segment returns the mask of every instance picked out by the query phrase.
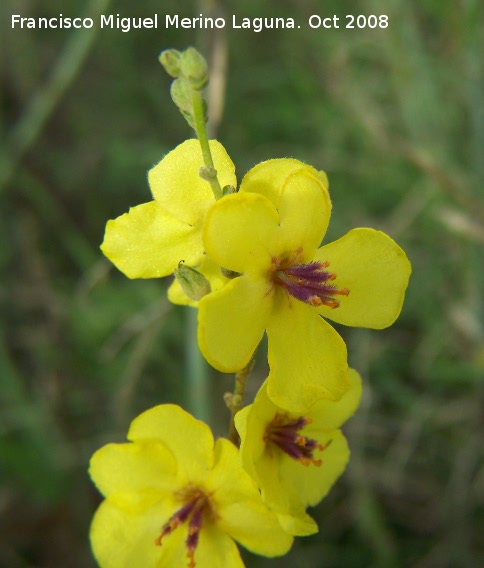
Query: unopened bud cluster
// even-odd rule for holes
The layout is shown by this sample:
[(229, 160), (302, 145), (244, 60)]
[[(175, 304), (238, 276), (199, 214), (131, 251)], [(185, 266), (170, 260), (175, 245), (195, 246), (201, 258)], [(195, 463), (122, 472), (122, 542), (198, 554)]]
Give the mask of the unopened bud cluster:
[(169, 49), (162, 52), (159, 57), (159, 61), (169, 75), (175, 79), (171, 86), (171, 97), (189, 124), (195, 129), (195, 124), (193, 114), (193, 92), (199, 92), (208, 84), (208, 66), (206, 60), (196, 49), (190, 47), (181, 52), (175, 49)]

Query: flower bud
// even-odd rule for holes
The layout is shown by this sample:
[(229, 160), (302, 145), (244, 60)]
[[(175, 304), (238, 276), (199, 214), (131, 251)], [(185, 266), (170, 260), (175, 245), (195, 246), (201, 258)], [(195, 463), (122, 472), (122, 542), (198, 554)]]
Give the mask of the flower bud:
[(193, 89), (198, 90), (202, 90), (208, 82), (208, 66), (204, 57), (193, 47), (190, 47), (180, 54), (180, 63), (181, 71), (183, 75), (190, 83)]
[(192, 89), (188, 81), (184, 77), (180, 77), (174, 80), (171, 86), (170, 91), (172, 99), (191, 127), (195, 128), (195, 124), (193, 114), (192, 93)]
[(229, 195), (232, 194), (237, 193), (237, 188), (231, 185), (227, 185), (222, 188), (222, 192), (223, 196)]
[(184, 261), (180, 261), (177, 268), (174, 270), (174, 274), (184, 293), (191, 299), (195, 301), (199, 300), (204, 296), (211, 292), (210, 282), (199, 272), (193, 268), (184, 264)]
[(203, 166), (199, 168), (199, 176), (206, 181), (210, 181), (217, 178), (217, 170), (213, 167), (212, 167)]
[(181, 70), (180, 60), (181, 54), (178, 50), (174, 49), (167, 49), (160, 53), (159, 60), (161, 64), (169, 75), (175, 78), (179, 77)]

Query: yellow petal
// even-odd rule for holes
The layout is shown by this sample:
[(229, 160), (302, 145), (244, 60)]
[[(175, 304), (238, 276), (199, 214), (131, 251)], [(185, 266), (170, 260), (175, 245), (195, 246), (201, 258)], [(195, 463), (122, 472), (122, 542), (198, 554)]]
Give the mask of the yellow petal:
[[(244, 568), (244, 564), (241, 558), (237, 547), (231, 537), (220, 530), (216, 524), (208, 523), (201, 526), (200, 539), (195, 552), (195, 556), (196, 568)], [(180, 568), (184, 568), (185, 564), (179, 564)]]
[(307, 262), (311, 260), (327, 229), (330, 217), (331, 204), (328, 192), (319, 180), (302, 169), (288, 177), (281, 191), (278, 211), (280, 216), (281, 239), (284, 243), (284, 249), (290, 251), (301, 249), (301, 257), (299, 263)]
[(326, 317), (344, 325), (380, 329), (387, 327), (393, 323), (400, 313), (411, 270), (411, 266), (404, 252), (392, 239), (382, 232), (367, 228), (359, 228), (351, 231), (338, 240), (322, 247), (315, 256), (315, 260), (330, 262), (328, 269), (337, 275), (334, 284), (350, 290), (349, 296), (340, 296), (340, 307), (333, 309), (323, 306), (318, 311)]
[(247, 276), (242, 276), (236, 278), (227, 284), (223, 288), (204, 297), (199, 301), (198, 328), (198, 341), (202, 354), (211, 365), (222, 372), (236, 372), (244, 368), (249, 362), (262, 337), (272, 306), (272, 296), (268, 294), (267, 283), (263, 280), (254, 280)]
[(349, 388), (347, 376), (347, 356), (345, 343), (336, 331), (320, 317), (312, 307), (280, 293), (267, 326), (268, 344), (268, 357), (270, 369), (268, 380), (268, 394), (275, 404), (294, 413), (305, 414), (313, 404), (322, 398), (338, 401)]
[[(168, 154), (155, 166), (148, 172), (148, 180), (155, 200), (160, 204), (162, 208), (174, 218), (194, 226), (200, 226), (207, 208), (216, 201), (208, 182), (199, 176), (199, 170), (204, 164), (200, 143), (196, 140), (192, 139), (184, 142)], [(221, 186), (229, 185), (236, 186), (235, 168), (230, 158), (224, 148), (218, 141), (212, 140), (210, 146), (213, 160)]]
[(293, 538), (283, 530), (278, 520), (277, 515), (260, 502), (251, 501), (243, 503), (234, 502), (229, 508), (223, 510), (223, 516), (218, 523), (221, 528), (251, 552), (268, 557), (280, 556), (286, 554), (292, 545)]
[[(306, 470), (312, 467), (317, 467), (312, 465), (306, 466), (291, 458), (278, 449), (268, 448), (266, 452), (258, 461), (256, 465), (258, 480), (264, 502), (277, 513), (281, 525), (287, 533), (296, 536), (305, 536), (317, 532), (317, 526), (311, 518), (306, 514), (307, 502), (304, 492)], [(286, 461), (294, 462), (299, 468), (300, 477), (294, 482), (294, 476), (288, 479), (285, 470)]]
[[(346, 439), (340, 430), (333, 430), (318, 438), (318, 442), (328, 446), (322, 451), (316, 451), (313, 456), (317, 459), (322, 459), (322, 463), (319, 467), (313, 464), (305, 466), (288, 456), (281, 460), (280, 475), (281, 482), (278, 487), (271, 485), (264, 487), (268, 502), (279, 502), (283, 494), (294, 492), (303, 505), (314, 506), (324, 498), (345, 469), (350, 455)], [(309, 429), (304, 428), (303, 434), (309, 434)]]
[(301, 263), (310, 260), (315, 249), (319, 246), (328, 226), (331, 209), (331, 204), (327, 188), (327, 178), (325, 174), (297, 160), (291, 159), (276, 159), (263, 162), (256, 166), (246, 174), (241, 184), (240, 193), (257, 193), (263, 195), (270, 200), (278, 211), (280, 216), (281, 231), (279, 238), (283, 244), (283, 249), (287, 252), (295, 251), (302, 248)]
[(237, 449), (232, 443), (224, 439), (218, 439), (215, 448), (215, 465), (207, 481), (207, 489), (213, 493), (216, 504), (218, 517), (217, 525), (222, 531), (227, 533), (251, 551), (267, 556), (274, 556), (285, 554), (292, 544), (292, 540), (282, 529), (275, 514), (267, 509), (263, 504), (256, 484), (242, 468)]
[[(245, 407), (236, 414), (235, 419), (236, 428), (241, 440), (240, 449), (240, 458), (244, 468), (254, 480), (258, 480), (256, 469), (254, 464), (260, 459), (266, 448), (266, 444), (264, 440), (264, 432), (266, 427), (270, 422), (274, 416), (274, 406), (265, 393), (265, 399), (257, 404), (251, 404)], [(266, 381), (256, 397), (257, 402), (260, 397), (261, 390), (266, 391)], [(264, 405), (266, 398), (268, 403)]]
[[(346, 440), (339, 429), (326, 433), (316, 440), (320, 443), (329, 445), (322, 451), (316, 450), (313, 455), (317, 459), (322, 459), (322, 465), (310, 464), (306, 466), (277, 449), (269, 448), (256, 465), (260, 488), (265, 502), (276, 511), (288, 515), (296, 519), (304, 520), (304, 511), (307, 506), (317, 504), (329, 491), (344, 470), (349, 459), (349, 452)], [(303, 531), (303, 525), (291, 530)], [(304, 532), (292, 532), (302, 536)], [(306, 434), (306, 429), (301, 433)], [(286, 524), (286, 530), (290, 530)]]
[(289, 534), (296, 536), (308, 536), (317, 533), (319, 529), (317, 523), (309, 515), (302, 511), (300, 516), (294, 516), (290, 514), (284, 514), (278, 513), (278, 518), (283, 530)]
[(240, 459), (239, 452), (235, 445), (226, 439), (221, 438), (215, 443), (214, 454), (214, 466), (208, 477), (205, 484), (208, 492), (213, 494), (213, 499), (216, 504), (217, 514), (222, 516), (226, 516), (225, 509), (230, 509), (234, 503), (245, 503), (253, 501), (261, 505), (260, 493), (255, 482), (243, 468)]
[(240, 193), (248, 192), (253, 193), (259, 193), (269, 199), (278, 210), (280, 204), (281, 190), (290, 176), (299, 172), (305, 172), (320, 181), (327, 190), (328, 184), (326, 174), (318, 171), (312, 167), (292, 158), (284, 158), (282, 159), (274, 159), (262, 162), (253, 167), (243, 178), (240, 188)]
[(101, 493), (107, 497), (116, 492), (142, 492), (148, 489), (161, 492), (166, 491), (173, 485), (176, 466), (173, 454), (162, 444), (158, 442), (146, 442), (142, 443), (108, 444), (97, 451), (91, 458), (89, 472), (93, 481)]
[[(185, 542), (188, 535), (188, 527), (187, 523), (181, 525), (163, 539), (161, 546), (155, 545), (155, 540), (159, 536), (161, 528), (175, 510), (168, 508), (164, 502), (159, 502), (157, 506), (145, 511), (143, 515), (128, 515), (109, 501), (104, 501), (96, 513), (91, 528), (90, 537), (95, 556), (102, 568), (124, 568), (151, 567), (155, 568), (178, 567), (183, 568), (188, 565), (187, 550)], [(197, 568), (244, 568), (237, 546), (229, 536), (220, 531), (216, 524), (204, 519), (194, 557)]]
[(170, 275), (180, 260), (184, 260), (189, 264), (194, 265), (199, 264), (203, 250), (200, 231), (167, 215), (156, 202), (152, 201), (133, 208), (127, 213), (113, 220), (108, 221), (104, 239), (101, 249), (107, 258), (113, 262), (117, 268), (130, 278), (154, 278)]
[(266, 274), (271, 264), (272, 256), (277, 256), (280, 251), (280, 245), (278, 241), (279, 229), (279, 217), (276, 210), (270, 201), (259, 194), (232, 194), (221, 199), (208, 211), (203, 230), (203, 241), (207, 252), (219, 266), (241, 273)]
[(362, 391), (361, 377), (354, 369), (348, 368), (348, 374), (349, 388), (338, 401), (334, 401), (322, 399), (313, 406), (308, 413), (308, 417), (314, 421), (305, 428), (309, 437), (318, 439), (318, 437), (324, 433), (338, 428), (352, 416), (358, 407), (360, 402)]
[(212, 432), (206, 424), (196, 419), (177, 405), (169, 404), (163, 404), (150, 409), (138, 416), (131, 424), (127, 438), (133, 441), (159, 440), (171, 451), (175, 458), (178, 466), (178, 476), (181, 484), (185, 478), (194, 483), (203, 482), (209, 469), (212, 467), (214, 442)]
[(252, 404), (249, 404), (237, 412), (234, 418), (235, 425), (241, 439), (245, 437), (247, 425), (246, 424), (249, 412), (252, 407)]
[(267, 381), (265, 381), (259, 390), (253, 403), (245, 407), (236, 414), (235, 419), (236, 428), (241, 440), (240, 449), (240, 459), (244, 468), (260, 487), (260, 481), (256, 465), (262, 459), (267, 447), (265, 439), (265, 432), (267, 427), (275, 416), (277, 412), (277, 408), (268, 397), (267, 392)]
[(184, 535), (182, 530), (175, 530), (166, 540), (162, 546), (155, 546), (155, 539), (159, 536), (161, 527), (173, 511), (169, 511), (163, 500), (140, 515), (133, 515), (125, 512), (106, 499), (98, 509), (91, 524), (90, 539), (94, 554), (101, 568), (127, 568), (140, 567), (185, 566), (186, 559), (185, 554)]

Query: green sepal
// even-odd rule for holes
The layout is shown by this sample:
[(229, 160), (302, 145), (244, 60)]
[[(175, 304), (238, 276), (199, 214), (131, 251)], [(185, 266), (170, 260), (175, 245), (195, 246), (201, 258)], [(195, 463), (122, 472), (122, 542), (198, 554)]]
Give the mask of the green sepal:
[(205, 276), (195, 269), (185, 264), (184, 261), (180, 261), (177, 268), (174, 271), (174, 275), (186, 296), (195, 301), (199, 301), (203, 297), (211, 292), (211, 286), (209, 281), (205, 277)]

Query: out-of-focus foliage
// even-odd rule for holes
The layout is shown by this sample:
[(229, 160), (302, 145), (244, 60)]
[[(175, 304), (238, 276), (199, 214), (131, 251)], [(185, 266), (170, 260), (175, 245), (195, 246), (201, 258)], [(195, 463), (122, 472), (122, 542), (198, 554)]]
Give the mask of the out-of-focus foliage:
[[(291, 156), (327, 171), (334, 208), (329, 237), (334, 240), (355, 225), (384, 229), (405, 248), (414, 269), (403, 312), (395, 326), (382, 332), (340, 329), (349, 345), (350, 362), (363, 376), (366, 391), (362, 408), (345, 429), (353, 451), (349, 469), (332, 493), (313, 513), (320, 524), (320, 534), (299, 541), (288, 556), (275, 562), (246, 555), (247, 565), (320, 568), (392, 566), (468, 568), (483, 565), (484, 479), (482, 439), (484, 355), (483, 304), (484, 68), (483, 9), (481, 2), (340, 1), (219, 2), (229, 22), (224, 37), (199, 30), (98, 30), (85, 60), (57, 98), (42, 88), (52, 80), (59, 58), (76, 33), (68, 30), (11, 30), (11, 13), (36, 16), (79, 15), (84, 8), (77, 1), (6, 1), (1, 4), (0, 132), (2, 172), (0, 242), (1, 300), (0, 347), (0, 566), (7, 568), (94, 568), (87, 540), (88, 524), (100, 499), (86, 475), (88, 457), (105, 442), (121, 440), (132, 417), (153, 404), (171, 401), (187, 406), (186, 371), (187, 312), (166, 302), (167, 281), (129, 281), (110, 266), (98, 250), (106, 220), (149, 198), (145, 172), (173, 147), (191, 134), (169, 98), (169, 79), (156, 60), (163, 48), (196, 45), (210, 57), (213, 44), (228, 56), (225, 114), (217, 133), (236, 164), (239, 176), (262, 159)], [(105, 13), (146, 17), (168, 13), (194, 17), (209, 7), (184, 0), (170, 4), (149, 0), (142, 3), (105, 2)], [(309, 15), (383, 14), (389, 14), (389, 29), (309, 29)], [(253, 31), (230, 29), (232, 14), (241, 17), (293, 17), (302, 29)], [(17, 151), (38, 125), (27, 121), (24, 132), (18, 129), (42, 91), (52, 98), (53, 111), (21, 153)], [(220, 395), (231, 388), (232, 378), (213, 374), (213, 427), (222, 434), (229, 419)], [(249, 387), (248, 400), (263, 377), (261, 368)]]

